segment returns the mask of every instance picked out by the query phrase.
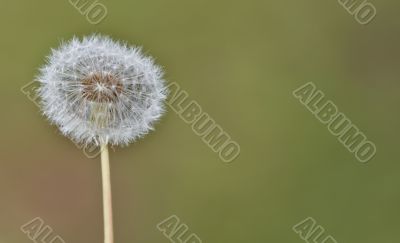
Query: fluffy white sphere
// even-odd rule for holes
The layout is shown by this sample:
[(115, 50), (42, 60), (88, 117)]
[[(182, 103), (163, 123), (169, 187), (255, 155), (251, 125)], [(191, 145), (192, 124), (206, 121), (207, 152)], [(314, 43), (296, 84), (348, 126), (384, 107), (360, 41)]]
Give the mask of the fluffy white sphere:
[(64, 43), (49, 56), (46, 65), (40, 69), (40, 73), (37, 79), (41, 84), (39, 91), (43, 111), (50, 121), (58, 126), (62, 133), (76, 142), (87, 145), (93, 143), (97, 144), (106, 143), (114, 145), (125, 145), (148, 133), (153, 127), (153, 123), (163, 115), (166, 92), (161, 68), (155, 64), (152, 58), (144, 56), (141, 50), (113, 40), (107, 37), (95, 35), (80, 40), (75, 38), (68, 42)]

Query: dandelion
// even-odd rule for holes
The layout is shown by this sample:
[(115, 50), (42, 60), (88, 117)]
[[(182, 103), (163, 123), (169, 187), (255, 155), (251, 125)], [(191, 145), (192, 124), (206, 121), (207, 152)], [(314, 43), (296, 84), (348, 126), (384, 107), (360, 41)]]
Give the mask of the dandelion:
[(113, 243), (113, 232), (110, 171), (108, 145), (127, 145), (142, 137), (153, 129), (153, 124), (163, 115), (166, 92), (161, 68), (155, 64), (152, 58), (144, 56), (140, 48), (130, 47), (126, 44), (114, 41), (110, 38), (98, 35), (94, 35), (80, 39), (75, 38), (53, 51), (47, 60), (47, 64), (41, 69), (37, 79), (42, 84), (38, 91), (41, 98), (41, 106), (44, 114), (53, 124), (57, 125), (61, 132), (75, 142), (86, 146), (95, 144), (101, 148), (102, 173), (103, 189), (104, 225), (105, 243)]

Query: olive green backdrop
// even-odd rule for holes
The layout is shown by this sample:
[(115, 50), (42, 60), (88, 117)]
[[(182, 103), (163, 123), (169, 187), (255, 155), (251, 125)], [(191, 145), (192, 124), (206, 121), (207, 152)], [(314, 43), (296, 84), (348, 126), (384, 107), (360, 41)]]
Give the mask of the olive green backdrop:
[[(141, 46), (165, 68), (167, 81), (179, 83), (221, 126), (241, 147), (240, 157), (231, 164), (225, 164), (171, 109), (149, 136), (127, 148), (117, 148), (111, 153), (116, 243), (156, 243), (171, 242), (155, 227), (160, 221), (174, 214), (206, 243), (225, 243), (304, 242), (292, 229), (293, 225), (310, 216), (340, 243), (395, 243), (400, 242), (399, 224), (400, 186), (399, 141), (400, 131), (399, 91), (400, 37), (399, 2), (392, 0), (371, 0), (379, 14), (368, 26), (361, 25), (335, 0), (287, 1), (251, 0), (247, 1), (209, 0), (192, 1), (164, 0), (100, 0), (108, 9), (108, 17), (98, 25), (93, 25), (66, 0), (0, 0), (0, 69), (0, 106), (1, 110), (0, 129), (0, 243), (32, 243), (19, 227), (35, 217), (40, 217), (68, 243), (102, 243), (102, 218), (100, 162), (89, 158), (42, 117), (38, 109), (19, 89), (33, 80), (46, 55), (63, 40), (92, 33), (101, 33)], [(311, 80), (377, 145), (378, 153), (368, 164), (360, 164), (315, 117), (292, 96), (293, 90)]]

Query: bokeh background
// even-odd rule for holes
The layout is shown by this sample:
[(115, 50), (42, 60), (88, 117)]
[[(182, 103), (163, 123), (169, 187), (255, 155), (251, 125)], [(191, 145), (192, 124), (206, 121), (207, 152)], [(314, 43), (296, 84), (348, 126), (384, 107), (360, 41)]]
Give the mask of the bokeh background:
[[(1, 113), (0, 126), (0, 243), (32, 243), (20, 230), (20, 226), (38, 216), (68, 243), (103, 242), (100, 161), (88, 158), (43, 118), (39, 110), (19, 89), (33, 80), (46, 55), (63, 40), (99, 32), (141, 46), (165, 68), (167, 81), (179, 83), (241, 146), (241, 156), (231, 164), (224, 164), (171, 109), (149, 136), (127, 148), (117, 148), (111, 153), (116, 242), (147, 243), (170, 242), (155, 226), (173, 213), (206, 243), (281, 242), (305, 242), (292, 231), (292, 226), (309, 216), (315, 218), (338, 242), (387, 243), (400, 243), (400, 186), (399, 141), (400, 132), (399, 91), (400, 37), (399, 2), (392, 0), (372, 1), (379, 13), (369, 25), (361, 26), (336, 0), (324, 1), (313, 0), (287, 1), (250, 0), (246, 1), (210, 0), (193, 1), (171, 0), (100, 0), (108, 9), (108, 17), (98, 25), (92, 25), (66, 0), (17, 1), (0, 0), (1, 9), (0, 22)], [(315, 117), (292, 96), (292, 90), (311, 80), (378, 146), (377, 156), (367, 164), (360, 164)]]

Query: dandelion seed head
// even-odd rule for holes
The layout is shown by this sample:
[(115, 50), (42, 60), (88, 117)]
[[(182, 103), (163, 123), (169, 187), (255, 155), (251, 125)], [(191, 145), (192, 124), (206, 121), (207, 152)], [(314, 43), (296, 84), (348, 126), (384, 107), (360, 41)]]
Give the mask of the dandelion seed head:
[(37, 79), (41, 84), (38, 92), (41, 99), (41, 104), (43, 112), (50, 121), (58, 126), (62, 133), (76, 142), (84, 145), (106, 143), (114, 145), (127, 145), (146, 134), (153, 129), (154, 123), (162, 116), (167, 92), (164, 83), (162, 69), (154, 63), (153, 59), (144, 55), (140, 48), (131, 47), (123, 43), (114, 41), (109, 37), (94, 35), (80, 39), (75, 38), (68, 42), (63, 43), (58, 49), (53, 50), (46, 63), (41, 69)]

